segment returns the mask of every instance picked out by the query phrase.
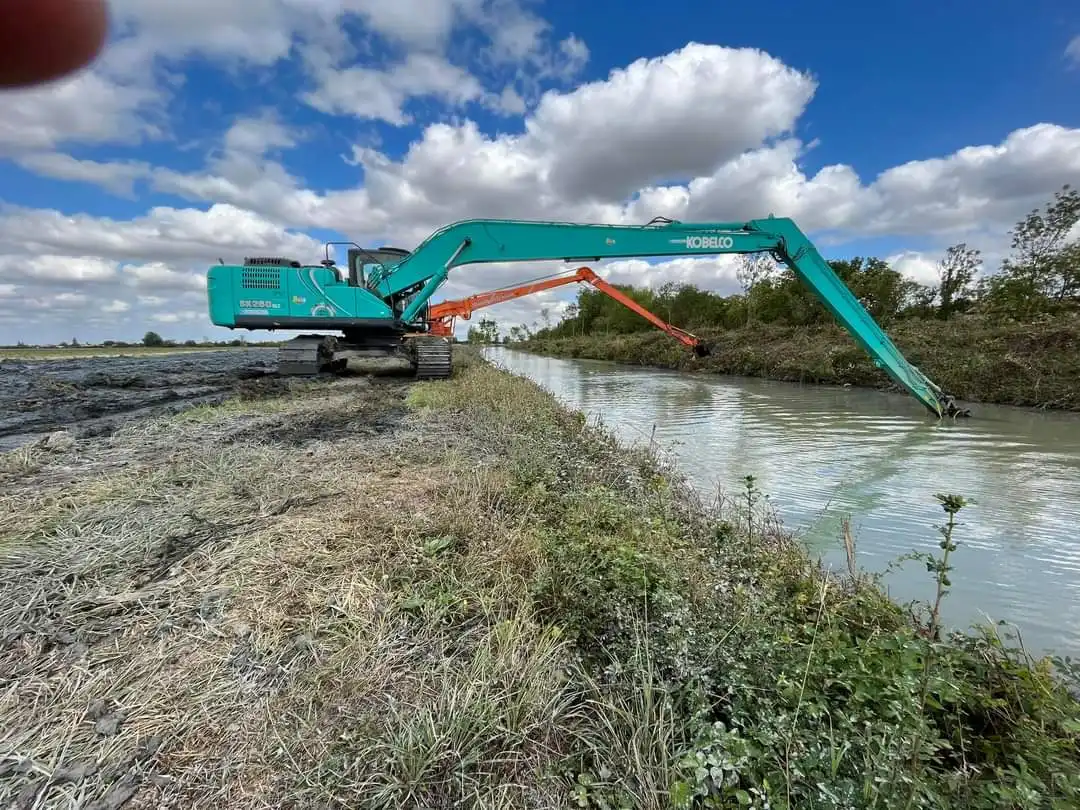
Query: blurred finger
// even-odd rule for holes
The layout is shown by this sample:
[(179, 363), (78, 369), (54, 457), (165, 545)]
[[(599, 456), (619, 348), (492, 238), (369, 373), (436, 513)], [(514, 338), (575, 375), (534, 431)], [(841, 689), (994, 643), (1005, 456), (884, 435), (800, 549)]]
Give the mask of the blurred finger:
[(89, 64), (103, 48), (107, 31), (107, 13), (104, 0), (0, 0), (0, 88), (27, 86), (60, 78)]

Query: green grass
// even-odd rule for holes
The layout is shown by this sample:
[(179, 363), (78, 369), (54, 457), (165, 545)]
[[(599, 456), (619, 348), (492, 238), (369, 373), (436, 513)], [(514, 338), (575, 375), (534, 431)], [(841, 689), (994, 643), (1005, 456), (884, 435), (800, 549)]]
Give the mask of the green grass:
[(557, 772), (574, 785), (572, 793), (580, 807), (631, 807), (1069, 807), (1080, 799), (1080, 713), (1076, 702), (1050, 674), (1049, 663), (1033, 661), (995, 628), (976, 629), (969, 635), (937, 640), (865, 578), (829, 579), (796, 544), (776, 534), (752, 507), (748, 532), (745, 508), (720, 516), (697, 504), (676, 475), (648, 456), (621, 451), (529, 383), (480, 366), (446, 387), (431, 383), (414, 390), (413, 404), (466, 414), (486, 425), (501, 462), (470, 484), (489, 506), (452, 512), (472, 528), (434, 528), (457, 552), (455, 586), (439, 583), (437, 604), (461, 604), (454, 594), (482, 570), (468, 565), (470, 539), (513, 527), (514, 546), (530, 553), (515, 563), (537, 620), (556, 626), (571, 644), (577, 712), (563, 726)]
[[(828, 578), (745, 497), (736, 511), (699, 502), (676, 471), (646, 451), (629, 451), (531, 382), (501, 372), (465, 351), (452, 380), (420, 383), (353, 380), (289, 391), (250, 403), (128, 426), (109, 439), (4, 471), (0, 541), (0, 623), (18, 638), (0, 649), (0, 671), (19, 673), (0, 700), (11, 779), (0, 781), (0, 804), (38, 783), (42, 807), (65, 806), (56, 769), (92, 762), (97, 768), (76, 786), (87, 803), (106, 800), (132, 773), (140, 805), (257, 807), (706, 808), (1075, 807), (1080, 796), (1080, 712), (1044, 662), (1032, 662), (990, 630), (937, 641), (864, 577)], [(123, 716), (116, 734), (96, 732), (103, 720)]]
[[(958, 316), (948, 321), (922, 320), (900, 321), (885, 330), (907, 358), (944, 389), (961, 400), (1080, 411), (1080, 316), (1064, 314), (1033, 322), (1004, 322), (973, 316)], [(842, 384), (894, 390), (894, 384), (841, 327), (835, 325), (796, 327), (771, 324), (760, 324), (732, 330), (699, 330), (695, 332), (714, 347), (711, 357), (696, 359), (679, 344), (656, 330), (628, 335), (591, 335), (558, 339), (537, 339), (521, 346), (528, 350), (557, 356), (588, 358), (669, 368), (758, 377), (808, 383)]]

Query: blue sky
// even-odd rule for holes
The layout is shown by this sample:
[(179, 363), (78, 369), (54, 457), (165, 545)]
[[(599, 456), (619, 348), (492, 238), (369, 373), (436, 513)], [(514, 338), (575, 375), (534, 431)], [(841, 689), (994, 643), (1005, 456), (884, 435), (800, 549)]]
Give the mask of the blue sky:
[[(477, 215), (642, 223), (658, 213), (683, 219), (746, 219), (771, 214), (794, 216), (831, 256), (874, 253), (924, 281), (946, 245), (964, 239), (981, 248), (992, 271), (1007, 248), (1010, 225), (1067, 181), (1080, 185), (1080, 12), (1066, 3), (1031, 0), (1019, 15), (982, 3), (832, 3), (721, 4), (689, 0), (572, 3), (484, 0), (254, 0), (233, 9), (211, 0), (114, 0), (112, 42), (100, 61), (79, 76), (32, 91), (0, 94), (0, 341), (137, 338), (149, 327), (174, 337), (231, 336), (205, 319), (204, 272), (217, 258), (283, 252), (308, 261), (319, 257), (323, 239), (344, 238), (410, 247), (446, 221)], [(611, 279), (636, 283), (688, 281), (728, 292), (737, 288), (731, 259), (681, 259), (664, 263), (613, 261), (598, 268)], [(459, 269), (436, 298), (457, 296), (535, 276), (544, 266), (487, 267)], [(528, 323), (573, 296), (566, 290), (491, 310), (503, 324)]]

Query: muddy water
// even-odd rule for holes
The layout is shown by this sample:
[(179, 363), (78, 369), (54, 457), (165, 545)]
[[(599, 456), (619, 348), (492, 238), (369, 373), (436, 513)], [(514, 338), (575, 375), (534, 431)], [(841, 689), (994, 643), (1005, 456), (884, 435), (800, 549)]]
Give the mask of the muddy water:
[[(647, 442), (654, 427), (656, 440), (676, 453), (681, 468), (704, 492), (739, 491), (744, 476), (752, 473), (780, 516), (824, 561), (840, 569), (846, 565), (838, 527), (843, 516), (851, 516), (861, 567), (881, 572), (900, 555), (913, 550), (937, 552), (938, 530), (945, 517), (933, 495), (940, 492), (960, 494), (974, 503), (962, 510), (952, 589), (942, 612), (946, 621), (963, 629), (973, 622), (1005, 620), (1018, 626), (1029, 650), (1080, 654), (1080, 416), (983, 405), (973, 407), (973, 419), (935, 423), (911, 397), (868, 391), (640, 369), (592, 361), (560, 360), (495, 348), (487, 350), (489, 358), (544, 385), (564, 402), (595, 416), (627, 442)], [(924, 565), (910, 561), (886, 575), (885, 582), (898, 601), (932, 599), (934, 589)]]

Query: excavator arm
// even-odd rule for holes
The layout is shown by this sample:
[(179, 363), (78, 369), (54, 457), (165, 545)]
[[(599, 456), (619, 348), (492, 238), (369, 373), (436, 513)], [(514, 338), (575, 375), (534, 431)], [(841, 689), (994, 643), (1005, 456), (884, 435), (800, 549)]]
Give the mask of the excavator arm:
[(672, 325), (664, 321), (597, 275), (590, 268), (581, 268), (586, 272), (583, 280), (590, 284), (598, 290), (612, 298), (651, 322), (655, 326), (691, 349), (699, 357), (708, 355), (709, 351), (707, 347), (700, 339), (688, 332)]
[(468, 321), (473, 311), (536, 293), (585, 280), (585, 274), (593, 272), (588, 268), (580, 268), (572, 274), (543, 279), (520, 285), (485, 292), (464, 298), (444, 301), (430, 306), (428, 313), (428, 318), (432, 325), (432, 333), (448, 336), (452, 331), (452, 320), (458, 316)]
[(950, 398), (915, 366), (911, 365), (792, 220), (786, 218), (769, 218), (745, 222), (687, 223), (663, 219), (641, 226), (479, 219), (456, 222), (435, 232), (402, 261), (379, 267), (368, 276), (368, 288), (387, 299), (410, 294), (411, 300), (400, 316), (402, 321), (412, 322), (453, 268), (465, 264), (540, 260), (597, 261), (607, 258), (690, 255), (769, 253), (792, 270), (883, 370), (939, 418), (954, 407)]
[(450, 336), (453, 331), (453, 319), (460, 316), (468, 321), (473, 311), (543, 291), (575, 283), (587, 283), (622, 304), (689, 348), (699, 357), (708, 355), (708, 348), (698, 337), (664, 321), (597, 275), (590, 267), (580, 267), (573, 274), (538, 280), (533, 282), (478, 294), (461, 299), (444, 301), (430, 306), (428, 314), (432, 334)]

